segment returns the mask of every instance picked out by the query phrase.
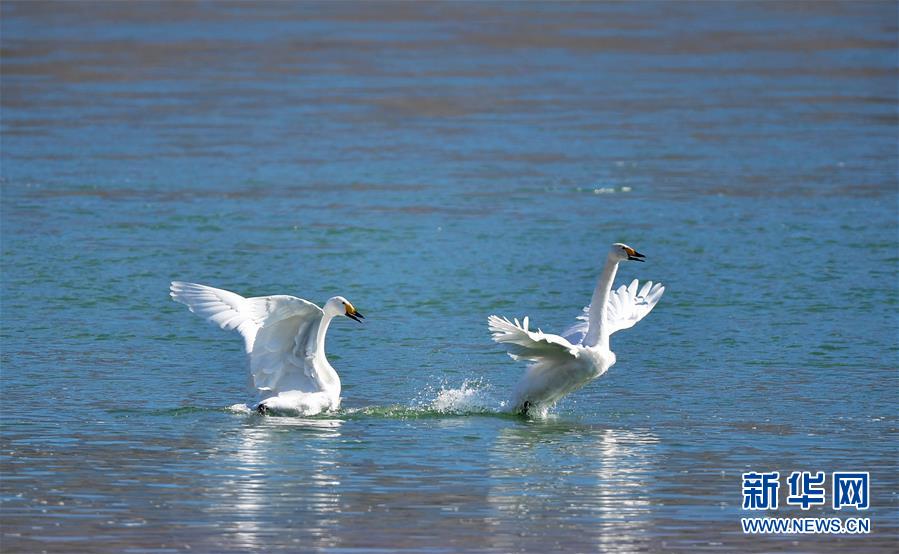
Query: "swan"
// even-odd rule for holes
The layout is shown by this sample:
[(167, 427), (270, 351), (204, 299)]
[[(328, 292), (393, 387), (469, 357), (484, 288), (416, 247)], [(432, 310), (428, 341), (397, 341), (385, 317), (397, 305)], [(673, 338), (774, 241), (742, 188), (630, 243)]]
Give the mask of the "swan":
[(321, 309), (312, 302), (289, 295), (280, 295), (245, 298), (236, 293), (199, 284), (177, 281), (170, 284), (170, 295), (176, 301), (187, 305), (190, 311), (225, 330), (236, 330), (244, 339), (245, 350), (249, 358), (249, 385), (257, 392), (257, 402), (252, 409), (264, 414), (270, 411), (293, 412), (303, 415), (312, 415), (328, 410), (339, 409), (341, 384), (337, 373), (327, 360), (325, 353), (325, 336), (333, 317), (345, 316), (361, 322), (364, 318), (347, 299), (341, 296), (331, 297)]
[(647, 281), (638, 291), (639, 282), (635, 278), (627, 288), (623, 285), (612, 293), (611, 288), (620, 262), (627, 260), (643, 262), (646, 257), (625, 244), (616, 243), (611, 246), (591, 300), (591, 304), (584, 308), (576, 323), (560, 335), (544, 333), (539, 328), (535, 331), (529, 328), (529, 317), (524, 317), (522, 322), (492, 315), (488, 319), (488, 326), (494, 341), (505, 346), (511, 358), (531, 362), (515, 389), (510, 403), (514, 412), (525, 415), (534, 413), (543, 414), (558, 400), (605, 373), (616, 361), (616, 357), (609, 347), (609, 336), (614, 332), (631, 327), (646, 316), (658, 302), (665, 290), (664, 286)]

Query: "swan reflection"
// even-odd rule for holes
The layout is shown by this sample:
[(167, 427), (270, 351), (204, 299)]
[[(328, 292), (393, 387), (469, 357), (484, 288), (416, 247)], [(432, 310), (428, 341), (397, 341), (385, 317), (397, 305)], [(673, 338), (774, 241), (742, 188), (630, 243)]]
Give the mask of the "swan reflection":
[[(272, 542), (293, 542), (309, 549), (328, 548), (338, 545), (332, 530), (336, 527), (340, 510), (340, 481), (337, 475), (339, 450), (334, 439), (340, 438), (342, 421), (337, 419), (278, 417), (251, 417), (235, 434), (224, 438), (222, 453), (229, 456), (228, 465), (234, 477), (224, 481), (225, 490), (220, 491), (218, 504), (212, 509), (219, 520), (227, 523), (221, 538), (224, 547), (261, 552)], [(289, 496), (293, 502), (286, 505), (279, 497)], [(283, 460), (295, 460), (295, 464), (284, 464)], [(270, 463), (274, 458), (283, 463)]]
[(497, 548), (518, 547), (527, 537), (557, 534), (560, 527), (572, 525), (572, 539), (591, 550), (634, 550), (648, 545), (652, 499), (646, 485), (654, 470), (657, 438), (649, 432), (545, 421), (501, 429), (490, 454), (490, 471), (492, 484), (487, 498), (498, 514), (492, 523), (497, 532)]

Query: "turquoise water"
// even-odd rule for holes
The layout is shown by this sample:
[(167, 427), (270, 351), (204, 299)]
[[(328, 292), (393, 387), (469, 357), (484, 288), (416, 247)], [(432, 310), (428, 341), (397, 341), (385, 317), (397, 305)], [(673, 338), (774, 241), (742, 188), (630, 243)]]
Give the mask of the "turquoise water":
[[(0, 452), (3, 550), (11, 552), (456, 551), (894, 551), (899, 537), (897, 402), (897, 36), (895, 4), (292, 4), (2, 3), (2, 203), (2, 398)], [(343, 380), (342, 411), (309, 419), (235, 414), (228, 406), (249, 400), (240, 339), (207, 325), (167, 297), (172, 279), (196, 281), (252, 295), (291, 293), (319, 303), (342, 293), (366, 315), (366, 325), (338, 320), (328, 335), (328, 356)], [(531, 421), (501, 414), (501, 404), (523, 370), (488, 338), (487, 315), (527, 316), (546, 331), (562, 331), (588, 301), (609, 243), (623, 240), (647, 255), (647, 263), (623, 265), (618, 282), (649, 278), (666, 284), (666, 295), (645, 321), (611, 338), (619, 362), (604, 376), (559, 404), (547, 420)], [(740, 527), (743, 471), (871, 471), (872, 535), (746, 537)], [(831, 509), (783, 507), (772, 516), (833, 515)]]

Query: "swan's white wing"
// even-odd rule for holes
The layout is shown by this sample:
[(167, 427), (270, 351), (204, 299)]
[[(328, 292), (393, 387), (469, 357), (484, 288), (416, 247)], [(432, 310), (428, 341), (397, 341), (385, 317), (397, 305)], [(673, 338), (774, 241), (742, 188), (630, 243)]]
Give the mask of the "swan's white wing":
[[(609, 328), (609, 335), (623, 329), (630, 328), (647, 315), (658, 302), (665, 290), (663, 284), (646, 281), (641, 288), (636, 278), (627, 286), (622, 285), (616, 290), (611, 292), (605, 311), (605, 320)], [(590, 306), (583, 307), (582, 314), (577, 317), (578, 321), (564, 332), (562, 336), (574, 344), (580, 344), (587, 332)]]
[(573, 344), (581, 344), (585, 338), (589, 325), (589, 311), (590, 305), (584, 307), (581, 314), (576, 317), (576, 322), (562, 333), (562, 336), (567, 340)]
[(204, 318), (223, 329), (228, 330), (236, 329), (244, 339), (246, 352), (251, 353), (256, 333), (262, 322), (255, 317), (249, 299), (232, 292), (203, 285), (177, 281), (173, 281), (170, 286), (170, 296), (176, 301), (187, 305), (190, 311)]
[(569, 341), (559, 335), (543, 333), (540, 329), (533, 331), (529, 330), (529, 320), (526, 316), (520, 324), (516, 318), (513, 322), (504, 317), (502, 318), (492, 314), (488, 319), (488, 326), (492, 334), (493, 340), (505, 346), (510, 356), (514, 359), (523, 359), (538, 362), (553, 360), (569, 360), (578, 356), (575, 347)]
[(256, 309), (265, 314), (262, 325), (257, 333), (255, 343), (250, 354), (250, 368), (254, 389), (263, 392), (277, 393), (285, 391), (320, 392), (323, 387), (316, 369), (316, 363), (328, 363), (317, 359), (317, 333), (322, 320), (323, 312), (319, 307), (307, 301), (295, 297), (279, 295), (249, 299), (254, 302)]
[(611, 294), (605, 310), (606, 322), (609, 326), (609, 334), (631, 327), (646, 316), (658, 302), (665, 290), (664, 286), (660, 283), (655, 284), (651, 281), (646, 281), (638, 291), (639, 282), (635, 278), (627, 288), (623, 285)]
[(253, 388), (262, 391), (300, 390), (314, 393), (319, 390), (313, 362), (316, 356), (316, 336), (323, 314), (322, 310), (314, 304), (296, 297), (285, 295), (245, 298), (233, 292), (197, 284), (176, 281), (171, 284), (171, 295), (174, 300), (186, 304), (190, 310), (226, 330), (237, 329), (245, 341), (245, 347), (250, 359), (250, 369)]

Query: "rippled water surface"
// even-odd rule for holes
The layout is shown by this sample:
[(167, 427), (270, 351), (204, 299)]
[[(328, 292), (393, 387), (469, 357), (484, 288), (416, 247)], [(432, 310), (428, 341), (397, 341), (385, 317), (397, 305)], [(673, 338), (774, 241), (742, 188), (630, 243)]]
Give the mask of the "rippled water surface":
[[(464, 551), (895, 551), (899, 540), (897, 416), (897, 11), (895, 3), (360, 4), (344, 3), (6, 3), (2, 11), (2, 367), (0, 544), (5, 552)], [(205, 324), (166, 295), (171, 279), (199, 281), (251, 295), (290, 293), (318, 302), (343, 293), (367, 316), (366, 326), (340, 320), (331, 327), (327, 350), (344, 383), (342, 411), (308, 419), (237, 414), (227, 407), (248, 400), (240, 339)], [(528, 316), (543, 329), (561, 331), (588, 301), (608, 243), (624, 240), (647, 255), (648, 263), (623, 265), (618, 280), (660, 279), (668, 290), (651, 316), (611, 340), (619, 362), (603, 377), (562, 402), (547, 420), (529, 421), (502, 414), (501, 405), (523, 368), (489, 341), (487, 315)], [(873, 533), (866, 537), (746, 537), (740, 532), (742, 471), (871, 471)], [(832, 515), (831, 509), (787, 507), (778, 516)]]

